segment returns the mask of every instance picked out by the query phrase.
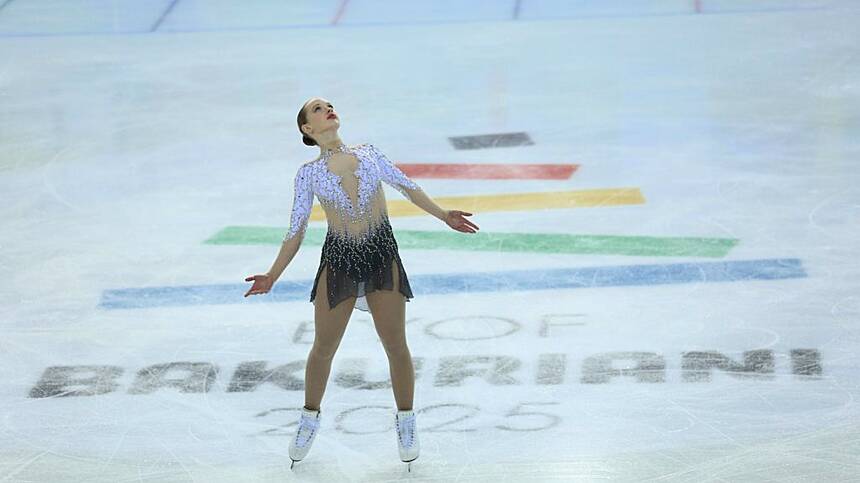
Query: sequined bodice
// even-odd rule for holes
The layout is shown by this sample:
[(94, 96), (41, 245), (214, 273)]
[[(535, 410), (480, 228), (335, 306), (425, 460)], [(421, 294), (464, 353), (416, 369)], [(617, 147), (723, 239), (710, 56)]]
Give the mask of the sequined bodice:
[[(379, 223), (388, 219), (384, 193), (380, 182), (386, 182), (410, 199), (410, 190), (421, 189), (371, 143), (351, 147), (344, 145), (335, 150), (327, 150), (313, 161), (303, 164), (296, 175), (294, 199), (289, 232), (285, 235), (284, 242), (304, 232), (310, 215), (315, 194), (326, 214), (330, 233), (362, 237)], [(357, 167), (354, 172), (341, 176), (330, 170), (329, 161), (337, 151), (353, 155), (357, 161)]]

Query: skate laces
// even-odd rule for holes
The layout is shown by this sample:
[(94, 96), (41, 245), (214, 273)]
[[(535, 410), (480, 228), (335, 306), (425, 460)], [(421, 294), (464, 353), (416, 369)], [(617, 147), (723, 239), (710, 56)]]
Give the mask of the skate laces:
[(311, 439), (314, 433), (319, 428), (319, 420), (316, 418), (302, 415), (296, 435), (296, 445), (303, 448)]
[(415, 414), (404, 416), (402, 416), (397, 419), (398, 436), (401, 444), (405, 447), (411, 447), (414, 439), (415, 425)]

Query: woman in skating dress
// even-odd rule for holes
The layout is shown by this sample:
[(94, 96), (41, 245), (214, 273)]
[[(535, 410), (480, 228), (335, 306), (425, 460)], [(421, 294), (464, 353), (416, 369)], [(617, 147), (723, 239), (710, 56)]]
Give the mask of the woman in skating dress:
[(475, 233), (479, 227), (466, 218), (472, 213), (441, 208), (414, 182), (399, 169), (373, 144), (345, 145), (338, 136), (340, 121), (331, 103), (322, 98), (311, 98), (302, 107), (296, 119), (305, 145), (320, 147), (320, 156), (300, 166), (294, 180), (294, 197), (289, 229), (274, 264), (267, 273), (246, 277), (246, 281), (254, 283), (244, 296), (267, 293), (298, 251), (304, 237), (315, 194), (325, 212), (328, 226), (319, 266), (309, 300), (314, 303), (315, 338), (307, 360), (305, 379), (305, 404), (289, 451), (292, 464), (304, 458), (311, 446), (320, 423), (320, 405), (331, 368), (331, 363), (354, 308), (370, 312), (389, 361), (391, 381), (397, 407), (395, 423), (401, 460), (408, 463), (417, 458), (419, 449), (413, 409), (414, 370), (405, 335), (405, 304), (413, 295), (389, 221), (382, 182), (388, 183), (416, 205), (460, 232)]

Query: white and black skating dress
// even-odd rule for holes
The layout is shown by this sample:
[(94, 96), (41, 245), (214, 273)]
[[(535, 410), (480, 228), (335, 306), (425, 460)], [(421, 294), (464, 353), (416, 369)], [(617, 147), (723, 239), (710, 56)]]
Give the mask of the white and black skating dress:
[[(403, 265), (388, 217), (386, 201), (381, 182), (386, 182), (411, 200), (410, 191), (421, 189), (371, 143), (349, 147), (344, 144), (335, 150), (327, 150), (316, 159), (301, 166), (295, 178), (295, 191), (289, 231), (283, 241), (303, 235), (310, 216), (315, 193), (326, 215), (328, 229), (322, 249), (321, 259), (309, 300), (314, 301), (319, 280), (323, 270), (328, 267), (326, 290), (330, 309), (334, 307), (346, 298), (357, 297), (355, 308), (369, 312), (364, 294), (380, 289), (393, 290), (392, 264), (397, 263), (400, 283), (398, 290), (409, 300), (414, 297)], [(328, 161), (337, 151), (352, 154), (357, 160), (357, 168), (353, 176), (340, 176), (329, 170)]]

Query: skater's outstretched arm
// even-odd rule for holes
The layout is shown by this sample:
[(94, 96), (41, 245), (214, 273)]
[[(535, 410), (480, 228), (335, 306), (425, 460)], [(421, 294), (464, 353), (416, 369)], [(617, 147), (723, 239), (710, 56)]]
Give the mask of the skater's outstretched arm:
[(298, 252), (304, 235), (300, 235), (288, 240), (282, 242), (279, 252), (272, 266), (266, 274), (273, 278), (273, 283), (277, 280)]
[(381, 179), (399, 191), (418, 207), (446, 223), (455, 230), (468, 233), (474, 233), (479, 229), (477, 225), (463, 217), (473, 214), (457, 210), (447, 210), (442, 208), (432, 200), (420, 186), (409, 178), (380, 151), (371, 144), (370, 146), (379, 167)]
[[(413, 195), (421, 190), (420, 186), (409, 178), (380, 150), (372, 144), (369, 144), (370, 153), (375, 161), (380, 177), (383, 181), (399, 191), (408, 199), (412, 201)], [(430, 213), (438, 217), (439, 211)]]
[(446, 217), (447, 211), (436, 204), (423, 190), (419, 185), (409, 178), (383, 153), (371, 143), (370, 148), (376, 161), (380, 176), (382, 180), (399, 191), (408, 199), (413, 203), (437, 218), (444, 221)]
[(310, 165), (306, 164), (300, 167), (294, 179), (294, 196), (290, 221), (290, 227), (288, 232), (284, 238), (284, 243), (297, 238), (300, 246), (311, 213), (314, 195), (312, 187), (312, 173)]
[(289, 231), (284, 237), (279, 254), (267, 274), (277, 280), (281, 274), (297, 253), (302, 243), (311, 213), (314, 195), (311, 182), (312, 174), (310, 166), (306, 164), (301, 167), (296, 175), (294, 183), (294, 197)]
[(296, 174), (294, 185), (294, 197), (289, 231), (285, 236), (281, 245), (279, 253), (268, 273), (249, 276), (244, 280), (255, 282), (245, 295), (245, 297), (252, 294), (263, 294), (268, 292), (297, 253), (302, 243), (310, 215), (314, 196), (311, 183), (311, 173), (309, 165), (303, 165)]

